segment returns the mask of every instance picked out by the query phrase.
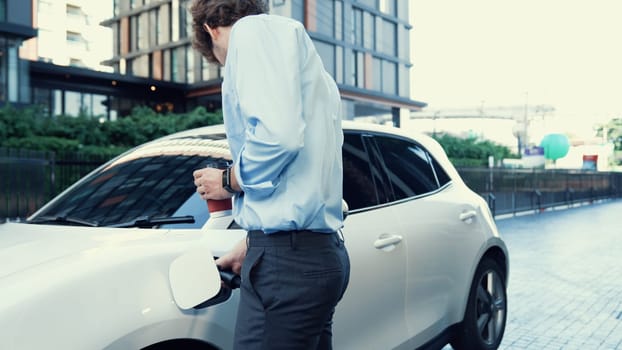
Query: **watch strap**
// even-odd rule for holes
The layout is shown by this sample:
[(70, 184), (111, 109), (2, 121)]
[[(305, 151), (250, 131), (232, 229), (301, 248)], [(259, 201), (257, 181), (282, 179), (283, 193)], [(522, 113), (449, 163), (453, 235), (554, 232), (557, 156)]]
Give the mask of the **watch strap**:
[(228, 167), (222, 172), (222, 187), (228, 192), (235, 195), (236, 191), (231, 187), (231, 169), (232, 168)]

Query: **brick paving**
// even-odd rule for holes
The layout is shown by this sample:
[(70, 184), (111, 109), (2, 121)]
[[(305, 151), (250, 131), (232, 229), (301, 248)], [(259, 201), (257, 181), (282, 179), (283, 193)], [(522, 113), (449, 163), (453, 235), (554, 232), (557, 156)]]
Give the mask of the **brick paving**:
[[(567, 350), (622, 350), (622, 199), (589, 205), (497, 220), (497, 225), (508, 246), (510, 254), (510, 279), (508, 293), (508, 313), (506, 330), (500, 349), (505, 350), (529, 349), (538, 350), (560, 349)], [(450, 350), (449, 345), (442, 350)]]

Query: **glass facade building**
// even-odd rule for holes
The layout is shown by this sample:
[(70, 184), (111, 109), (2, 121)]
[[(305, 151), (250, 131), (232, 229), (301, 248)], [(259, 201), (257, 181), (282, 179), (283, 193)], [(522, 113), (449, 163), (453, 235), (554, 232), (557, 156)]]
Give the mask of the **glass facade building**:
[[(399, 110), (418, 110), (427, 104), (410, 99), (410, 32), (408, 0), (270, 0), (270, 13), (291, 17), (303, 23), (312, 38), (328, 72), (336, 79), (342, 96), (345, 119), (369, 118), (380, 123), (388, 120), (399, 126)], [(220, 87), (221, 79), (219, 67), (210, 64), (191, 47), (191, 17), (188, 9), (192, 0), (114, 0), (114, 17), (103, 22), (107, 26), (111, 27), (114, 34), (113, 57), (105, 62), (118, 74), (188, 84), (187, 94), (188, 108), (198, 105), (216, 109), (220, 106)]]

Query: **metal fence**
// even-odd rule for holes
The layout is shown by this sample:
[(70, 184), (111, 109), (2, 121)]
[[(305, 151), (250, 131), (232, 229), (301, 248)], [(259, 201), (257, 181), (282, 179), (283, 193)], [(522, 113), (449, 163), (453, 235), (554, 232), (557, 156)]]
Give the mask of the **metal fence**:
[[(458, 168), (459, 172), (468, 186), (487, 200), (494, 215), (514, 214), (527, 211), (540, 211), (563, 205), (569, 206), (601, 199), (622, 197), (622, 173), (573, 170)], [(26, 218), (57, 194), (107, 160), (106, 158), (72, 154), (55, 155), (51, 152), (20, 150), (0, 148), (0, 221)]]
[(0, 148), (0, 221), (9, 220), (24, 219), (33, 213), (56, 195), (99, 165), (104, 163), (107, 159), (102, 157), (90, 156), (74, 153), (58, 155), (52, 152)]
[(467, 185), (486, 199), (494, 215), (513, 214), (528, 211), (541, 211), (551, 208), (562, 206), (570, 206), (582, 203), (589, 203), (596, 200), (622, 197), (622, 173), (616, 172), (601, 172), (581, 170), (563, 170), (537, 169), (463, 168), (458, 170)]

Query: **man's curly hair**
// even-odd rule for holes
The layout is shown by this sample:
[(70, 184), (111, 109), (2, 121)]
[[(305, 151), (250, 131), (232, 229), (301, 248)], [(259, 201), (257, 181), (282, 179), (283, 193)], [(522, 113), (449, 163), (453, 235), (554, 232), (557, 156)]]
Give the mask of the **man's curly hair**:
[(199, 51), (209, 62), (219, 64), (213, 52), (213, 45), (211, 37), (204, 29), (203, 24), (207, 24), (211, 28), (219, 27), (224, 27), (232, 25), (241, 18), (246, 16), (267, 13), (267, 7), (262, 0), (194, 0), (190, 10), (192, 15), (193, 21), (192, 25), (194, 34), (193, 43), (193, 47)]

